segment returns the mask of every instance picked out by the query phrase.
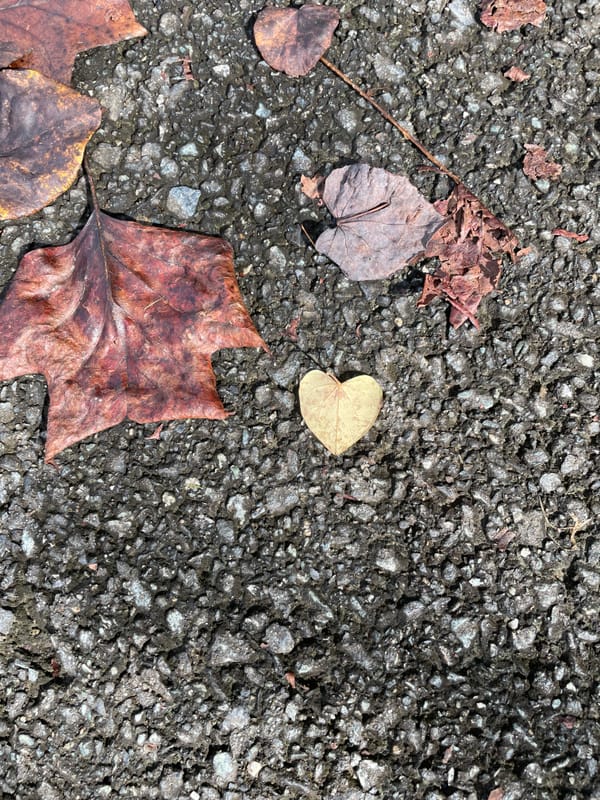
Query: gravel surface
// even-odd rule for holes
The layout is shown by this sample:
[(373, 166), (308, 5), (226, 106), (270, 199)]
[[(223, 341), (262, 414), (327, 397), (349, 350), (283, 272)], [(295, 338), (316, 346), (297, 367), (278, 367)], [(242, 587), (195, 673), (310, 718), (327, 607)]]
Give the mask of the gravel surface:
[[(600, 289), (598, 283), (599, 87), (599, 2), (553, 2), (543, 26), (497, 35), (479, 24), (475, 0), (340, 2), (342, 20), (327, 56), (363, 83), (514, 230), (529, 253), (505, 272), (499, 292), (482, 306), (480, 329), (449, 330), (444, 304), (415, 308), (423, 276), (417, 272), (370, 284), (353, 283), (303, 241), (298, 223), (326, 217), (299, 190), (299, 177), (358, 160), (407, 174), (430, 200), (447, 195), (448, 181), (420, 168), (422, 157), (321, 64), (301, 80), (272, 72), (254, 49), (250, 25), (263, 0), (132, 0), (137, 18), (151, 32), (146, 39), (86, 53), (77, 62), (74, 85), (102, 101), (105, 121), (87, 151), (103, 208), (143, 221), (224, 236), (233, 244), (241, 291), (272, 356), (253, 350), (223, 350), (214, 359), (220, 394), (234, 414), (225, 423), (201, 420), (166, 422), (158, 439), (148, 439), (157, 426), (124, 423), (66, 450), (52, 466), (43, 464), (46, 388), (39, 375), (3, 384), (0, 390), (0, 795), (21, 800), (132, 798), (175, 800), (268, 800), (272, 798), (440, 800), (600, 800), (599, 445)], [(302, 425), (296, 400), (299, 378), (316, 363), (342, 376), (364, 371), (384, 387), (384, 408), (375, 428), (343, 457), (330, 456)], [(0, 240), (0, 278), (7, 282), (27, 248), (70, 241), (86, 216), (86, 186), (81, 180), (55, 204), (29, 219), (5, 225)], [(531, 181), (521, 172), (526, 142), (542, 145), (563, 168), (559, 181)], [(557, 226), (590, 235), (584, 244), (551, 235)], [(502, 76), (514, 64), (532, 75), (520, 85)], [(285, 331), (298, 318), (297, 342)]]

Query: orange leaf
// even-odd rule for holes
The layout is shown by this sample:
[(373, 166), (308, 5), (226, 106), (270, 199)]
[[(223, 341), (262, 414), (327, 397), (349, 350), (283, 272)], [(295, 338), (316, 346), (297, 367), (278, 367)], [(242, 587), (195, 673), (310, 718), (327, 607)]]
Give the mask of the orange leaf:
[[(98, 46), (111, 44), (125, 39), (143, 36), (148, 32), (135, 19), (128, 0), (96, 0), (89, 2), (72, 0), (0, 0), (0, 21), (2, 66), (28, 67), (64, 83), (69, 83), (76, 55), (81, 52)], [(13, 54), (9, 62), (4, 51)]]
[(299, 8), (265, 8), (258, 14), (254, 27), (255, 42), (264, 60), (273, 68), (294, 77), (305, 75), (312, 69), (329, 46), (335, 29), (339, 22), (339, 12), (332, 7), (313, 5), (306, 5)]
[(68, 245), (34, 250), (25, 255), (0, 305), (3, 321), (3, 335), (0, 341), (0, 381), (30, 373), (42, 373), (47, 380), (50, 397), (46, 451), (46, 461), (76, 441), (128, 419), (142, 423), (195, 417), (217, 419), (228, 416), (217, 394), (210, 354), (225, 347), (266, 347), (250, 320), (237, 287), (230, 244), (221, 239), (118, 220), (95, 211), (75, 240)]
[(101, 123), (101, 111), (97, 100), (83, 96), (66, 86), (31, 70), (1, 70), (0, 75), (0, 94), (3, 124), (0, 134), (0, 220), (11, 219), (33, 213), (51, 202), (68, 189), (76, 177), (87, 142)]

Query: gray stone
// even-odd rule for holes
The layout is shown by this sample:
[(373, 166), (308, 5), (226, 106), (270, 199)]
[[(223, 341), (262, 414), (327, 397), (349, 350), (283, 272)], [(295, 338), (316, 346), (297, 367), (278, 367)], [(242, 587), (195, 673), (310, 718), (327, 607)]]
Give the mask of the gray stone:
[(170, 773), (161, 778), (160, 786), (161, 797), (165, 800), (178, 800), (181, 794), (183, 787), (183, 778), (182, 774), (177, 772), (178, 773)]
[(235, 636), (229, 633), (218, 633), (215, 637), (210, 652), (210, 662), (212, 666), (225, 666), (229, 664), (242, 663), (248, 663), (254, 659), (254, 655), (253, 651), (242, 636)]
[(295, 645), (294, 639), (287, 628), (279, 624), (272, 624), (266, 629), (264, 640), (271, 651), (277, 654), (287, 654), (291, 652)]
[(360, 785), (365, 792), (382, 786), (386, 779), (387, 771), (385, 766), (381, 765), (376, 762), (369, 759), (363, 759), (357, 768), (356, 772)]
[(237, 765), (229, 752), (225, 751), (222, 751), (215, 754), (213, 758), (213, 768), (217, 779), (222, 785), (226, 785), (236, 780), (238, 771)]
[(200, 190), (185, 186), (178, 186), (172, 188), (169, 192), (167, 200), (167, 208), (169, 212), (183, 219), (188, 219), (194, 216), (201, 194)]
[(265, 507), (268, 515), (273, 516), (280, 516), (287, 513), (299, 504), (299, 494), (292, 488), (288, 486), (281, 486), (268, 490), (265, 496)]
[(10, 632), (15, 620), (15, 616), (13, 612), (9, 611), (8, 609), (0, 608), (0, 634), (4, 635), (8, 635)]
[(547, 493), (553, 493), (562, 487), (562, 483), (560, 474), (551, 472), (553, 473), (544, 473), (541, 477), (539, 482), (542, 490)]
[(451, 628), (453, 633), (459, 640), (464, 649), (467, 650), (474, 644), (478, 636), (478, 624), (473, 620), (466, 617), (460, 617), (462, 618), (453, 619), (451, 623)]

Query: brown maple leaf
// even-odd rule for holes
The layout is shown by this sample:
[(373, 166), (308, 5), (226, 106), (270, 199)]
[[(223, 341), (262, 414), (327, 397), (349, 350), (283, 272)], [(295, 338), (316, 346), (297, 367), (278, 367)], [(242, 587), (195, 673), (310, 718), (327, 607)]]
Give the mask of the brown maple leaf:
[(523, 163), (523, 171), (525, 175), (533, 180), (537, 180), (541, 178), (547, 178), (550, 180), (558, 180), (562, 171), (562, 166), (554, 161), (542, 147), (534, 144), (525, 144), (526, 153)]
[(101, 110), (98, 102), (32, 70), (1, 70), (0, 76), (0, 220), (12, 219), (34, 213), (52, 201), (69, 188), (77, 175), (86, 145), (101, 122)]
[(353, 280), (374, 280), (388, 277), (406, 266), (423, 253), (432, 234), (444, 223), (444, 219), (410, 182), (406, 177), (364, 164), (355, 164), (333, 170), (325, 180), (322, 194), (323, 200), (336, 221), (336, 227), (325, 230), (318, 238), (315, 244), (316, 249), (338, 264), (346, 275)]
[(210, 355), (221, 348), (266, 346), (252, 324), (237, 287), (230, 244), (221, 239), (118, 220), (96, 210), (73, 242), (64, 246), (39, 249), (25, 254), (0, 306), (3, 317), (3, 335), (0, 341), (0, 381), (31, 373), (42, 373), (47, 380), (50, 399), (45, 460), (77, 441), (127, 419), (142, 423), (196, 417), (218, 419), (228, 416), (217, 394)]
[(480, 19), (483, 24), (499, 32), (516, 30), (524, 25), (529, 24), (539, 27), (543, 24), (547, 8), (544, 0), (482, 0)]
[(513, 261), (518, 243), (512, 232), (483, 205), (480, 200), (462, 185), (457, 185), (447, 200), (435, 202), (436, 209), (447, 217), (447, 223), (432, 236), (426, 249), (425, 256), (439, 258), (440, 266), (434, 273), (426, 276), (423, 291), (417, 305), (422, 308), (438, 297), (443, 297), (451, 303), (450, 323), (456, 329), (468, 319), (479, 329), (476, 313), (483, 297), (497, 287), (501, 274), (502, 254), (508, 254)]
[(273, 68), (293, 77), (305, 75), (312, 69), (329, 46), (335, 29), (340, 21), (339, 12), (333, 7), (314, 5), (305, 5), (298, 8), (265, 8), (258, 15), (254, 25), (254, 36), (256, 45), (265, 61)]
[[(0, 0), (0, 53), (6, 48), (13, 56), (9, 62), (3, 55), (4, 65), (32, 68), (63, 83), (69, 83), (76, 55), (81, 52), (98, 46), (111, 44), (125, 39), (143, 36), (148, 32), (135, 19), (128, 0), (94, 0), (88, 3), (76, 0)], [(20, 58), (13, 57), (16, 52)]]

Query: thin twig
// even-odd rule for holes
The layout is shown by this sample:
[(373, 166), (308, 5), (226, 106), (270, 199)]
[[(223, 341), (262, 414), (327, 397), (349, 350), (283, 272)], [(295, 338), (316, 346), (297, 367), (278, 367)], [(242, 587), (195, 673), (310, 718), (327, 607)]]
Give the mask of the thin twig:
[(405, 128), (384, 108), (348, 76), (330, 61), (321, 55), (320, 61), (337, 76), (341, 79), (356, 92), (374, 108), (409, 141), (432, 163), (444, 174), (451, 179), (458, 185), (462, 185), (463, 181), (458, 176), (453, 173), (423, 145)]

